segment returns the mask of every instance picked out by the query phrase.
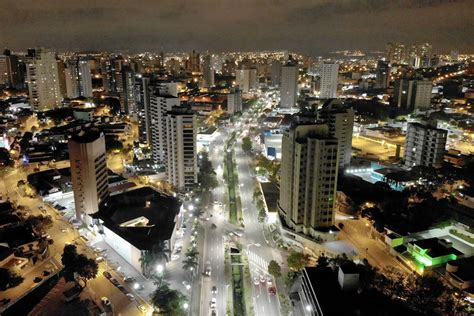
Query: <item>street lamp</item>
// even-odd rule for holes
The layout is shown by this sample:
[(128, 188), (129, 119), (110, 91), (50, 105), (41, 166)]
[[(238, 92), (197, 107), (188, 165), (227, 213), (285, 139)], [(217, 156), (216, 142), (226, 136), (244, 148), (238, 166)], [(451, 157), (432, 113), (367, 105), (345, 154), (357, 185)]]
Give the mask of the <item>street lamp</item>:
[(311, 312), (312, 310), (312, 309), (311, 305), (307, 304), (309, 305), (306, 305), (305, 309), (307, 310), (305, 311)]
[(189, 305), (186, 301), (183, 305), (183, 307), (186, 311), (189, 307)]

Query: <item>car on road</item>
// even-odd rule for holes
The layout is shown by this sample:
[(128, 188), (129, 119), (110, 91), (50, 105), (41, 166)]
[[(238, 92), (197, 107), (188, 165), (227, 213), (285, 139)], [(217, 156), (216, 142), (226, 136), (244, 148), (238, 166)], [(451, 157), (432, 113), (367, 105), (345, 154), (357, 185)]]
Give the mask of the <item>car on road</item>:
[(272, 278), (271, 277), (267, 277), (266, 284), (267, 282), (267, 286), (272, 286), (273, 284)]
[(274, 287), (270, 287), (268, 290), (268, 292), (272, 295), (276, 295), (276, 288)]
[(241, 237), (244, 235), (240, 232), (235, 231), (233, 232), (236, 236)]
[(217, 294), (218, 291), (216, 286), (213, 286), (211, 290), (211, 294), (215, 294), (213, 295)]
[(216, 298), (212, 298), (210, 304), (210, 308), (212, 309), (216, 309), (217, 305), (217, 302)]
[(211, 271), (212, 269), (210, 265), (210, 261), (207, 261), (206, 263), (206, 267), (204, 272), (205, 276), (211, 276)]
[(104, 257), (100, 256), (96, 258), (96, 262), (99, 263), (104, 261), (105, 260)]
[(184, 281), (181, 283), (185, 286), (186, 290), (190, 290), (191, 289), (191, 285), (188, 283), (190, 282)]
[(110, 306), (111, 304), (108, 298), (107, 297), (103, 297), (102, 296), (101, 301), (104, 306)]
[(129, 300), (131, 301), (135, 301), (136, 299), (133, 294), (129, 293), (126, 294), (126, 295)]
[(265, 283), (266, 281), (266, 280), (265, 276), (261, 275), (260, 275), (259, 279), (261, 283)]
[(34, 283), (38, 283), (42, 281), (43, 280), (42, 277), (35, 277), (33, 281)]
[(124, 282), (129, 283), (134, 282), (135, 280), (135, 278), (130, 276), (125, 276), (123, 279)]
[(51, 274), (51, 272), (47, 270), (44, 270), (43, 272), (43, 276), (45, 276), (45, 277)]
[(260, 281), (258, 277), (256, 277), (258, 276), (254, 277), (254, 285), (260, 285)]
[(137, 305), (137, 308), (144, 314), (148, 313), (147, 312), (147, 308), (143, 305)]
[(118, 286), (120, 283), (115, 278), (111, 278), (110, 281), (110, 282), (116, 286)]
[(181, 257), (177, 254), (172, 254), (171, 256), (171, 260), (174, 261), (179, 259)]
[(112, 277), (112, 276), (108, 271), (104, 271), (103, 274), (103, 276), (107, 278), (107, 279), (111, 279)]

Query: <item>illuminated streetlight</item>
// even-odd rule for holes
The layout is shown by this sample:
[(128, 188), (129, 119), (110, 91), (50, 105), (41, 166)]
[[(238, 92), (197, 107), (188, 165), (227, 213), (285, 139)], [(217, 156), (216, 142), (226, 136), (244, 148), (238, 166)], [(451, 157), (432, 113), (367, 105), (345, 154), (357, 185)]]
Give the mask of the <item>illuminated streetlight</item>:
[(308, 306), (307, 304), (305, 308), (306, 310), (307, 311), (309, 312), (313, 310), (312, 309), (311, 305), (308, 304)]
[(183, 305), (183, 307), (186, 311), (188, 309), (189, 305), (186, 301)]
[(159, 274), (163, 273), (164, 268), (162, 264), (158, 264), (156, 268), (156, 270)]

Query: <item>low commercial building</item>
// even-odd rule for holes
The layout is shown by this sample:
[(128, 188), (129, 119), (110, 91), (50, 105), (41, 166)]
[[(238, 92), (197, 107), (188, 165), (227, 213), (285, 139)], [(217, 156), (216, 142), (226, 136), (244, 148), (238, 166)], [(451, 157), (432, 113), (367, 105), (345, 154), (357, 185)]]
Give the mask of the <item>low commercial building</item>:
[(467, 258), (463, 258), (458, 260), (447, 262), (446, 265), (445, 277), (452, 285), (462, 290), (474, 287), (474, 257)]
[(452, 247), (452, 243), (446, 240), (437, 238), (427, 238), (429, 239), (415, 240), (407, 243), (406, 249), (414, 264), (415, 264), (417, 272), (423, 273), (425, 269), (429, 269), (446, 264), (448, 262), (461, 258), (465, 255), (460, 251)]
[(102, 236), (105, 242), (113, 248), (124, 259), (138, 271), (142, 271), (140, 260), (144, 253), (151, 250), (156, 243), (163, 242), (169, 251), (173, 251), (176, 236), (176, 232), (181, 223), (181, 218), (180, 214), (181, 204), (178, 199), (159, 192), (149, 187), (144, 187), (137, 189), (110, 196), (107, 206), (100, 210), (96, 216), (96, 229)]

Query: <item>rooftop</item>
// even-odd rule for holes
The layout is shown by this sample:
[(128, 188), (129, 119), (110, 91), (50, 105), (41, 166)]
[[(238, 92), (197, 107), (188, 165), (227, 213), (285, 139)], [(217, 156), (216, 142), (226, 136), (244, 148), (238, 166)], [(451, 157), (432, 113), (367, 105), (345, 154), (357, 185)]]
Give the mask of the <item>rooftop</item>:
[(149, 187), (143, 187), (141, 188), (110, 196), (108, 206), (98, 212), (97, 217), (104, 221), (103, 225), (141, 250), (150, 250), (154, 241), (170, 239), (175, 226), (175, 219), (178, 214), (181, 205), (178, 199), (169, 196), (156, 191)]
[(72, 136), (71, 135), (71, 140), (73, 140), (79, 143), (90, 143), (96, 140), (101, 137), (102, 134), (100, 130), (96, 128), (88, 128), (90, 129), (82, 130), (80, 131)]
[(431, 257), (431, 258), (435, 258), (448, 255), (453, 254), (457, 256), (464, 254), (457, 249), (450, 246), (446, 246), (440, 243), (441, 240), (438, 238), (429, 238), (427, 239), (418, 240), (410, 242), (410, 243), (415, 245), (422, 249), (427, 250), (425, 254)]
[(464, 258), (449, 262), (450, 267), (451, 266), (458, 266), (458, 271), (452, 273), (456, 275), (456, 276), (465, 281), (467, 281), (474, 280), (474, 257), (467, 257), (469, 258)]
[(261, 183), (262, 190), (265, 201), (267, 205), (269, 213), (270, 212), (277, 212), (277, 202), (279, 198), (279, 188), (274, 184), (270, 182), (266, 182), (268, 183)]

